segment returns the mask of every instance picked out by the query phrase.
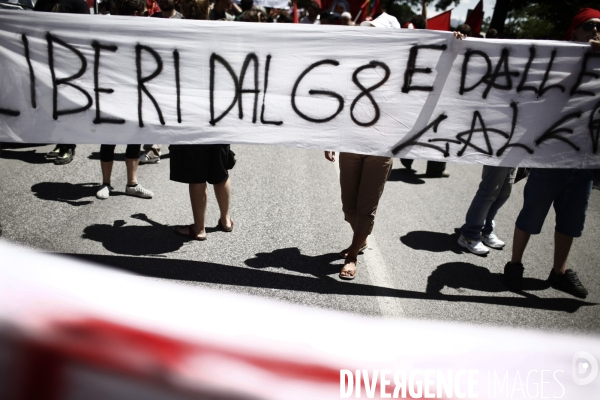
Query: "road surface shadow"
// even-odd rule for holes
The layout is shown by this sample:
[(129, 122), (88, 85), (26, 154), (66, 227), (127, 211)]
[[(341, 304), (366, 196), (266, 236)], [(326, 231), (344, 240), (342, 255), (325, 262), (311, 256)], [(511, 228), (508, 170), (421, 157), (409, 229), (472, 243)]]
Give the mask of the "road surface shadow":
[(53, 163), (53, 160), (47, 160), (45, 157), (45, 153), (39, 153), (35, 150), (23, 151), (16, 151), (6, 150), (3, 144), (3, 148), (0, 154), (0, 159), (18, 160), (24, 162), (31, 164), (46, 164)]
[[(148, 226), (128, 225), (125, 220), (115, 220), (112, 225), (106, 224), (96, 224), (86, 227), (83, 232), (82, 238), (99, 242), (103, 245), (105, 249), (113, 253), (136, 256), (156, 256), (177, 251), (187, 242), (193, 239), (184, 237), (175, 234), (173, 227), (156, 222), (147, 217), (146, 214), (141, 213), (130, 216), (148, 223)], [(207, 233), (216, 231), (216, 228), (206, 228)]]
[(99, 187), (97, 183), (83, 183), (75, 184), (64, 182), (41, 182), (32, 186), (31, 190), (37, 198), (44, 200), (48, 200), (61, 202), (69, 204), (73, 206), (79, 206), (91, 204), (92, 200), (82, 200), (89, 197), (94, 197)]
[[(310, 266), (302, 268), (295, 267), (294, 271), (314, 271), (317, 261), (322, 262), (321, 268), (325, 271), (329, 270), (328, 261), (333, 258), (333, 254), (314, 257), (303, 256), (296, 248), (274, 250), (270, 257), (263, 253), (245, 262), (257, 267), (253, 268), (239, 267), (207, 262), (159, 258), (78, 254), (67, 254), (75, 257), (145, 276), (168, 279), (245, 287), (252, 287), (326, 294), (383, 297), (439, 301), (478, 303), (573, 313), (583, 306), (592, 306), (597, 304), (570, 298), (540, 298), (524, 292), (522, 297), (479, 296), (465, 295), (445, 295), (435, 291), (442, 281), (444, 285), (452, 285), (466, 287), (470, 285), (481, 289), (492, 288), (494, 292), (500, 290), (497, 282), (487, 283), (464, 282), (453, 281), (448, 275), (462, 273), (457, 271), (472, 271), (474, 266), (455, 263), (448, 266), (442, 266), (432, 279), (429, 292), (422, 292), (394, 289), (365, 284), (342, 282), (328, 276), (316, 278), (262, 270), (266, 266), (288, 269), (288, 263), (297, 266), (306, 261)], [(481, 278), (488, 279), (486, 273), (478, 272)], [(527, 283), (536, 287), (539, 283), (534, 280)]]
[(404, 236), (400, 237), (400, 241), (405, 245), (413, 249), (434, 252), (445, 252), (450, 251), (456, 254), (469, 253), (468, 250), (464, 249), (457, 243), (460, 236), (460, 232), (456, 231), (452, 234), (438, 232), (424, 231), (413, 231), (408, 233)]
[(341, 264), (331, 264), (332, 262), (341, 260), (340, 253), (332, 253), (316, 256), (312, 256), (302, 255), (298, 248), (286, 248), (279, 249), (269, 253), (257, 253), (255, 258), (247, 259), (244, 263), (250, 267), (259, 269), (271, 267), (284, 269), (305, 274), (310, 274), (316, 277), (325, 278), (334, 273), (339, 273), (342, 266)]
[[(441, 290), (445, 287), (451, 287), (459, 292), (464, 292), (468, 289), (494, 293), (505, 292), (510, 290), (502, 283), (502, 273), (492, 273), (487, 269), (483, 267), (468, 263), (460, 262), (452, 262), (438, 266), (428, 278), (426, 292), (432, 294), (441, 294)], [(525, 277), (523, 280), (523, 291), (536, 291), (548, 289), (550, 286), (547, 280)], [(524, 296), (528, 293), (522, 293)]]
[(409, 184), (423, 184), (426, 182), (421, 178), (425, 177), (425, 174), (416, 174), (415, 170), (410, 170), (403, 168), (399, 169), (393, 169), (390, 174), (388, 181), (400, 181)]
[[(100, 187), (99, 183), (85, 183), (75, 184), (64, 182), (44, 182), (33, 185), (31, 189), (37, 197), (43, 200), (49, 200), (63, 202), (75, 206), (87, 205), (92, 203), (92, 200), (81, 200), (88, 197), (93, 197), (95, 200), (95, 196)], [(126, 195), (124, 191), (113, 190), (110, 195), (111, 197), (122, 196)]]
[(7, 149), (18, 149), (36, 147), (43, 147), (48, 146), (48, 144), (34, 143), (14, 143), (2, 142), (1, 144), (0, 142), (0, 147), (2, 150)]

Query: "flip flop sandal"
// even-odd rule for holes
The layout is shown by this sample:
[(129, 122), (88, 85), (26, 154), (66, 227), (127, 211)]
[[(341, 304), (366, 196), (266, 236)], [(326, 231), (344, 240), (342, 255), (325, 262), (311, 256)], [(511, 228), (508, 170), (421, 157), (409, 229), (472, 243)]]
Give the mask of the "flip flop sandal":
[[(199, 237), (198, 236), (194, 229), (194, 224), (189, 224), (191, 225), (183, 226), (178, 226), (174, 227), (174, 230), (177, 235), (192, 239), (193, 240), (202, 241), (207, 240), (207, 236)], [(179, 229), (186, 230), (187, 230), (187, 233), (182, 233)]]
[(349, 261), (354, 262), (355, 266), (354, 273), (353, 275), (342, 275), (342, 271), (346, 272), (350, 272), (353, 270), (344, 270), (345, 264), (339, 274), (339, 278), (343, 280), (351, 280), (355, 279), (357, 275), (357, 271), (358, 261), (355, 259), (349, 259), (347, 256), (346, 261), (347, 262)]
[[(347, 253), (349, 249), (350, 248), (347, 248), (343, 250), (339, 253), (343, 258), (345, 258)], [(358, 252), (358, 254), (362, 254), (367, 248), (369, 246), (365, 244), (365, 245), (360, 248)]]
[(224, 232), (232, 232), (232, 231), (234, 227), (234, 221), (230, 218), (231, 227), (229, 228), (225, 228), (221, 223), (220, 219), (219, 219), (216, 229), (221, 231)]

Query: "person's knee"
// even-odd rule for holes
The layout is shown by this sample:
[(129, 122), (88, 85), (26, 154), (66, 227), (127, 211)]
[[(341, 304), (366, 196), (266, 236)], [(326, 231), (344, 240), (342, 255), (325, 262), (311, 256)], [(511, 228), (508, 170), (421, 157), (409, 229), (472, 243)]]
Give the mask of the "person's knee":
[(504, 203), (505, 202), (508, 200), (511, 194), (511, 190), (509, 188), (508, 190), (504, 190), (500, 191), (500, 192), (495, 200), (496, 201)]
[(555, 228), (555, 232), (558, 233), (557, 238), (560, 238), (561, 236), (566, 237), (571, 239), (581, 237), (583, 232), (583, 224), (567, 223), (557, 223)]

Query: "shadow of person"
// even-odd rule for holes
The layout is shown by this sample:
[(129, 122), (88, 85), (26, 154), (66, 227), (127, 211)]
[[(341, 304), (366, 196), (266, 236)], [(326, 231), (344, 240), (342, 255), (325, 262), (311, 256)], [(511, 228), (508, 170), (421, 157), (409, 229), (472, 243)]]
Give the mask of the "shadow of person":
[(79, 206), (91, 204), (92, 200), (81, 200), (87, 197), (94, 197), (98, 189), (98, 183), (84, 183), (74, 184), (66, 182), (41, 182), (32, 186), (31, 190), (38, 199), (45, 200), (49, 200), (61, 202), (69, 204), (73, 206)]
[(7, 149), (18, 149), (36, 147), (43, 147), (48, 146), (48, 144), (36, 143), (14, 143), (0, 142), (0, 146), (2, 150)]
[[(310, 264), (319, 265), (326, 271), (328, 261), (340, 257), (336, 254), (313, 257), (301, 255), (296, 248), (276, 250), (271, 253), (260, 253), (254, 258), (248, 259), (246, 263), (250, 268), (198, 261), (161, 258), (87, 254), (68, 254), (72, 256), (145, 276), (182, 281), (189, 281), (231, 286), (260, 288), (335, 295), (370, 296), (417, 300), (469, 303), (476, 303), (574, 313), (582, 307), (594, 306), (598, 304), (570, 298), (540, 298), (532, 295), (520, 297), (492, 296), (451, 294), (444, 295), (434, 289), (433, 283), (428, 292), (422, 292), (384, 287), (367, 284), (342, 282), (326, 276), (322, 279), (277, 271), (262, 270), (267, 267), (286, 268), (285, 262), (291, 261), (295, 264), (302, 260)], [(313, 270), (313, 267), (303, 268), (296, 266), (293, 270), (303, 272)], [(332, 271), (338, 272), (339, 265)], [(470, 266), (460, 268), (468, 270)], [(121, 229), (125, 229), (120, 221)], [(319, 269), (318, 276), (322, 276)]]
[(176, 235), (170, 227), (151, 220), (144, 214), (135, 214), (130, 217), (147, 222), (150, 226), (126, 226), (126, 221), (122, 220), (118, 220), (114, 221), (113, 225), (103, 224), (95, 224), (85, 228), (82, 238), (103, 243), (104, 248), (113, 253), (138, 256), (147, 255), (156, 255), (168, 253), (179, 250), (182, 246), (186, 239)]
[(412, 231), (414, 232), (409, 232), (404, 236), (400, 237), (400, 240), (403, 244), (416, 250), (423, 250), (433, 252), (442, 252), (451, 251), (457, 254), (462, 254), (463, 252), (457, 242), (460, 234), (456, 232), (454, 234), (450, 234), (438, 232), (422, 231)]
[[(458, 262), (453, 262), (440, 265), (432, 272), (427, 281), (426, 293), (431, 294), (439, 294), (444, 295), (441, 292), (444, 287), (452, 288), (461, 293), (468, 289), (496, 293), (511, 291), (502, 283), (502, 273), (492, 273), (487, 269), (483, 267), (468, 263)], [(548, 289), (549, 285), (547, 281), (535, 278), (523, 278), (523, 290), (536, 291)]]
[[(491, 296), (472, 294), (465, 295), (459, 293), (465, 289), (470, 289), (495, 293), (510, 292), (501, 282), (501, 274), (493, 274), (481, 267), (466, 263), (455, 262), (441, 265), (432, 273), (428, 279), (425, 295), (429, 300), (440, 300), (454, 302), (476, 303), (535, 309), (573, 313), (581, 307), (599, 305), (595, 303), (591, 303), (571, 298), (542, 298), (525, 291), (543, 290), (549, 287), (547, 281), (534, 278), (524, 278), (523, 291), (515, 292), (523, 297)], [(444, 294), (440, 292), (445, 286), (457, 289), (458, 294)]]
[(39, 153), (35, 150), (23, 151), (13, 151), (7, 150), (3, 147), (2, 151), (0, 154), (0, 159), (19, 160), (31, 164), (42, 164), (51, 163), (54, 161), (45, 159), (45, 153)]
[(424, 184), (426, 180), (420, 179), (426, 175), (422, 174), (416, 174), (414, 170), (410, 170), (402, 168), (403, 169), (393, 169), (390, 174), (388, 181), (400, 181), (409, 184)]
[(266, 268), (280, 268), (304, 274), (310, 274), (316, 277), (323, 278), (331, 278), (327, 275), (338, 273), (343, 265), (339, 264), (332, 264), (332, 262), (341, 259), (339, 253), (332, 253), (315, 256), (311, 256), (303, 255), (298, 248), (286, 248), (275, 250), (269, 253), (257, 253), (255, 258), (248, 259), (244, 263), (250, 267), (259, 269)]

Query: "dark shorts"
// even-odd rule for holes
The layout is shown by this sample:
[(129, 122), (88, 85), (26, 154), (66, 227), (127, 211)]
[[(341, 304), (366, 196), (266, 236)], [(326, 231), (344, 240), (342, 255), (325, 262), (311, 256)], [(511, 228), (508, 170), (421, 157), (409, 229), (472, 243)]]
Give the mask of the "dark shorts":
[(229, 176), (226, 166), (228, 165), (230, 145), (217, 145), (169, 145), (170, 157), (170, 180), (189, 184), (194, 183), (203, 183), (218, 184), (227, 180)]
[(563, 169), (532, 169), (524, 190), (524, 204), (516, 222), (516, 226), (523, 231), (532, 234), (539, 234), (551, 206), (553, 205), (556, 213), (556, 231), (565, 235), (573, 237), (581, 237), (584, 226), (587, 209), (592, 187), (593, 175), (592, 170)]
[[(114, 162), (114, 157), (116, 145), (106, 145), (102, 144), (100, 148), (100, 158), (102, 162)], [(134, 159), (139, 159), (141, 146), (142, 145), (136, 144), (132, 145), (127, 145), (126, 149), (125, 158)]]

